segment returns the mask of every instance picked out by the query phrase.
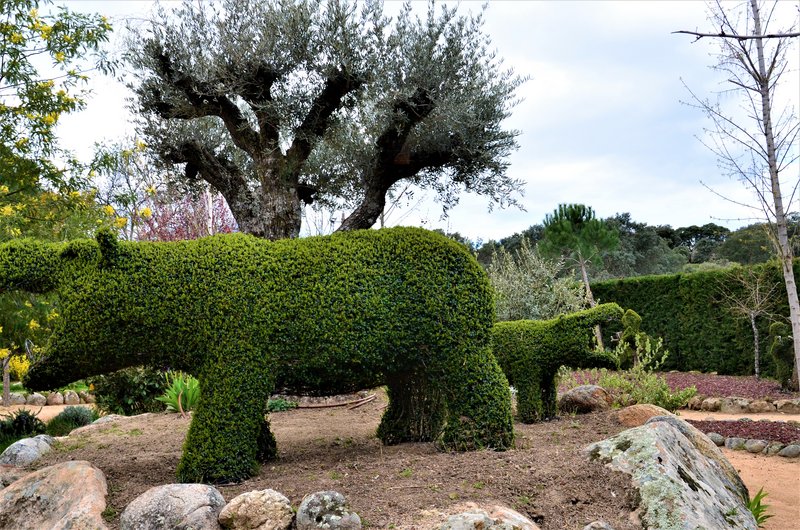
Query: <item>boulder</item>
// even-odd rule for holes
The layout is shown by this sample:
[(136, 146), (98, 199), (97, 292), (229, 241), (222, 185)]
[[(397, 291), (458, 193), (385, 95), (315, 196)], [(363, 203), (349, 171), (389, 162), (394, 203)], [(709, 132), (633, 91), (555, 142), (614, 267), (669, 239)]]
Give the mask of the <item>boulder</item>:
[(702, 403), (706, 398), (700, 395), (695, 395), (689, 400), (687, 404), (687, 408), (691, 410), (701, 410)]
[(89, 462), (81, 461), (68, 461), (33, 472), (19, 479), (4, 489), (0, 495), (0, 527), (18, 530), (39, 530), (43, 529), (64, 530), (103, 530), (107, 528), (102, 518), (102, 514), (106, 507), (107, 484), (103, 473)]
[(70, 390), (63, 393), (63, 400), (65, 405), (76, 405), (80, 404), (80, 398), (75, 391)]
[(747, 412), (754, 413), (768, 413), (776, 411), (776, 407), (774, 404), (764, 400), (754, 400), (749, 403), (747, 407)]
[(350, 510), (345, 498), (342, 494), (334, 491), (321, 491), (306, 496), (301, 503), (296, 516), (296, 530), (313, 530), (317, 529), (336, 530), (361, 530), (361, 521), (359, 516)]
[(540, 530), (538, 525), (520, 513), (508, 507), (498, 505), (490, 508), (489, 515), (496, 523), (506, 524), (514, 530)]
[(20, 478), (29, 473), (29, 471), (9, 464), (2, 464), (0, 467), (0, 490), (8, 486)]
[(0, 464), (6, 464), (21, 467), (28, 466), (43, 455), (51, 450), (54, 439), (48, 435), (39, 435), (34, 437), (21, 439), (7, 447), (0, 456)]
[(10, 393), (9, 405), (22, 405), (26, 404), (26, 398), (24, 395), (17, 393)]
[(78, 395), (82, 403), (90, 404), (95, 402), (95, 396), (85, 391), (79, 391)]
[(789, 414), (800, 414), (800, 399), (794, 399), (790, 400), (779, 400), (774, 403), (778, 412)]
[(721, 398), (711, 397), (712, 398), (707, 398), (702, 401), (701, 406), (701, 410), (704, 411), (715, 412), (720, 410), (722, 400)]
[(63, 395), (59, 392), (52, 392), (47, 395), (46, 401), (46, 405), (64, 405), (64, 399)]
[(745, 447), (746, 441), (744, 438), (736, 437), (730, 437), (726, 439), (724, 444), (726, 448), (733, 450), (743, 450)]
[(735, 470), (714, 443), (701, 432), (679, 418), (672, 416), (652, 418), (643, 426), (627, 430), (611, 438), (588, 446), (584, 452), (589, 458), (603, 463), (611, 468), (631, 475), (633, 483), (639, 490), (642, 527), (650, 529), (692, 530), (696, 528), (750, 530), (757, 530), (757, 524), (746, 506), (748, 492)]
[(712, 432), (707, 434), (708, 438), (716, 445), (719, 446), (723, 446), (725, 443), (725, 437), (716, 432)]
[(627, 427), (635, 427), (643, 425), (646, 421), (653, 417), (672, 415), (667, 410), (652, 404), (637, 404), (631, 406), (625, 407), (614, 413), (614, 419), (619, 423)]
[(508, 526), (495, 524), (495, 521), (491, 519), (487, 513), (480, 510), (476, 510), (457, 514), (449, 516), (439, 530), (510, 530)]
[(151, 488), (128, 504), (120, 518), (120, 530), (160, 530), (165, 529), (220, 530), (218, 515), (225, 503), (224, 499), (216, 488), (202, 484), (169, 484)]
[(762, 453), (768, 446), (768, 442), (764, 440), (750, 439), (745, 442), (744, 448), (747, 452), (751, 453), (756, 454)]
[(800, 445), (795, 444), (791, 444), (786, 446), (777, 453), (780, 456), (790, 458), (794, 458), (800, 456)]
[(778, 454), (785, 446), (781, 442), (774, 441), (769, 443), (769, 444), (765, 450), (764, 453), (771, 456)]
[(235, 530), (287, 530), (291, 525), (294, 515), (289, 499), (280, 493), (271, 489), (266, 489), (259, 491), (253, 491), (241, 494), (230, 501), (221, 511), (218, 518), (219, 523), (225, 528)]
[(47, 403), (47, 398), (39, 393), (34, 393), (28, 395), (26, 399), (26, 404), (34, 406), (45, 406)]
[(722, 398), (720, 405), (719, 412), (729, 414), (739, 414), (747, 412), (748, 406), (750, 402), (747, 399), (734, 397)]
[(558, 410), (562, 413), (586, 413), (601, 410), (610, 410), (613, 400), (609, 393), (602, 387), (595, 385), (581, 385), (566, 392), (558, 397)]

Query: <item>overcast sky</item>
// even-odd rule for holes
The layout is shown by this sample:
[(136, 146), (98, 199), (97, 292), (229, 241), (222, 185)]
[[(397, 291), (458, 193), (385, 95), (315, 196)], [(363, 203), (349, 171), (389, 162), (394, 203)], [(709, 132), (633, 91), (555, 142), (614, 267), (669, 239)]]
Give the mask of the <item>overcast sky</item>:
[[(725, 88), (724, 79), (710, 68), (716, 46), (709, 38), (694, 42), (692, 37), (670, 34), (676, 30), (711, 30), (704, 1), (490, 1), (485, 27), (506, 65), (531, 79), (518, 90), (522, 99), (506, 126), (520, 131), (520, 148), (510, 159), (509, 175), (527, 182), (520, 202), (526, 211), (514, 208), (489, 212), (486, 198), (464, 194), (447, 219), (440, 219), (441, 207), (428, 198), (409, 212), (392, 212), (387, 224), (418, 225), (458, 232), (474, 240), (500, 239), (538, 223), (560, 203), (582, 203), (592, 206), (601, 218), (628, 211), (636, 221), (677, 227), (714, 222), (733, 229), (751, 222), (752, 212), (725, 201), (704, 187), (701, 181), (722, 195), (741, 202), (755, 202), (742, 184), (719, 172), (715, 156), (696, 139), (709, 124), (701, 112), (680, 102), (690, 98), (682, 80), (697, 94), (706, 96)], [(60, 130), (66, 146), (89, 158), (93, 142), (134, 134), (124, 108), (125, 89), (108, 79), (92, 79), (94, 94), (85, 112), (64, 118)], [(66, 2), (72, 10), (105, 13), (121, 31), (123, 16), (145, 17), (151, 5), (148, 1)], [(797, 109), (800, 96), (800, 55), (795, 41), (782, 99)], [(785, 1), (774, 29), (789, 27), (798, 14), (798, 2)], [(479, 10), (479, 2), (461, 2), (460, 10)], [(789, 176), (796, 181), (800, 172), (796, 165)], [(789, 209), (799, 210), (797, 200)]]

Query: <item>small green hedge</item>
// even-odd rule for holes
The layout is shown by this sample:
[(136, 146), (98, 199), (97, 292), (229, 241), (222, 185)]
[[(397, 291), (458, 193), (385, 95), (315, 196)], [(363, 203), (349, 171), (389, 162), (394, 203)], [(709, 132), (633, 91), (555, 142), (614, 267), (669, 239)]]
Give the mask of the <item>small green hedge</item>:
[[(754, 371), (754, 353), (753, 334), (750, 324), (744, 319), (737, 319), (726, 309), (721, 294), (721, 285), (733, 293), (742, 295), (742, 287), (735, 279), (742, 269), (735, 267), (730, 269), (684, 274), (639, 277), (601, 282), (591, 285), (596, 298), (605, 302), (613, 302), (637, 312), (643, 319), (643, 330), (652, 335), (662, 337), (670, 355), (663, 367), (664, 370), (693, 370), (735, 375), (751, 375)], [(789, 312), (782, 272), (776, 262), (752, 267), (757, 273), (764, 272), (765, 283), (777, 286), (768, 309), (772, 314), (788, 316)], [(763, 353), (768, 350), (770, 320), (760, 317), (757, 322), (761, 341), (760, 348)], [(777, 375), (776, 367), (770, 355), (761, 355), (761, 373)], [(795, 278), (800, 281), (800, 262), (795, 261)]]
[[(296, 392), (342, 393), (387, 384), (392, 400), (378, 430), (384, 442), (435, 440), (445, 449), (507, 448), (514, 442), (507, 382), (488, 349), (493, 315), (492, 297), (486, 274), (467, 250), (445, 237), (422, 229), (401, 228), (340, 233), (331, 236), (272, 242), (237, 233), (174, 243), (121, 242), (102, 232), (96, 242), (83, 240), (60, 246), (28, 242), (0, 245), (0, 289), (20, 286), (42, 291), (58, 285), (61, 314), (43, 359), (31, 365), (26, 384), (32, 388), (54, 388), (80, 378), (142, 364), (165, 366), (196, 375), (200, 382), (200, 396), (177, 472), (181, 482), (226, 482), (244, 479), (255, 472), (258, 460), (275, 456), (274, 439), (265, 420), (267, 398), (275, 387)], [(430, 398), (412, 399), (405, 394), (409, 386), (431, 389)]]
[(556, 377), (559, 367), (563, 365), (575, 368), (614, 367), (614, 360), (609, 356), (595, 353), (593, 345), (594, 326), (620, 322), (624, 311), (616, 304), (602, 304), (593, 308), (545, 321), (524, 320), (495, 323), (492, 334), (492, 348), (511, 385), (517, 389), (517, 413), (519, 420), (525, 423), (537, 422), (556, 416)]

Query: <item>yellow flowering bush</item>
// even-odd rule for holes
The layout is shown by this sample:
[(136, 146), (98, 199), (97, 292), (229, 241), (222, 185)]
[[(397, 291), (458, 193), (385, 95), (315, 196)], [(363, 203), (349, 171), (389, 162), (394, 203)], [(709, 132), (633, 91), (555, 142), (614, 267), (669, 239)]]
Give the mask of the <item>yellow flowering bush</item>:
[(30, 362), (26, 355), (15, 355), (10, 358), (9, 364), (10, 376), (12, 380), (19, 381), (26, 375), (30, 366)]

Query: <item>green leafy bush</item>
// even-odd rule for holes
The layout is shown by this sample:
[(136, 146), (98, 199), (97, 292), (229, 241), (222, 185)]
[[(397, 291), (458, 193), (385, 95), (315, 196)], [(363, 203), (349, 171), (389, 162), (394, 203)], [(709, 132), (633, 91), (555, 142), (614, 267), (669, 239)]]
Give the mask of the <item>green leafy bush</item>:
[[(0, 289), (23, 283), (30, 290), (57, 288), (63, 311), (43, 357), (32, 364), (25, 382), (30, 388), (54, 388), (75, 380), (136, 365), (166, 366), (197, 375), (201, 396), (193, 416), (177, 472), (181, 482), (227, 482), (245, 479), (256, 470), (259, 460), (275, 457), (274, 439), (265, 420), (268, 397), (276, 387), (295, 393), (346, 393), (386, 384), (399, 409), (390, 403), (382, 421), (385, 444), (404, 437), (420, 441), (436, 441), (443, 449), (508, 448), (514, 442), (508, 384), (488, 348), (493, 317), (492, 295), (486, 274), (469, 251), (448, 238), (422, 229), (400, 228), (339, 233), (329, 236), (271, 242), (242, 234), (219, 235), (194, 241), (166, 242), (119, 242), (108, 232), (99, 232), (96, 241), (75, 241), (59, 246), (31, 242), (0, 244)], [(159, 409), (163, 378), (156, 376), (151, 388), (148, 377), (136, 384), (115, 385), (112, 393), (94, 381), (101, 408), (140, 412)], [(436, 400), (404, 400), (403, 394), (408, 379), (439, 392)], [(433, 418), (426, 429), (415, 430), (422, 416)]]
[(592, 308), (546, 321), (523, 320), (511, 322), (498, 322), (492, 330), (492, 349), (511, 385), (517, 389), (517, 418), (524, 423), (538, 422), (556, 415), (556, 378), (559, 367), (566, 365), (576, 368), (605, 367), (614, 367), (614, 359), (604, 352), (598, 352), (593, 348), (594, 326), (621, 320), (624, 311), (616, 304), (602, 304)]
[(94, 389), (97, 408), (107, 414), (134, 415), (150, 412), (160, 412), (164, 406), (158, 401), (158, 397), (164, 392), (164, 378), (161, 371), (145, 367), (131, 367), (110, 374), (97, 376), (87, 380)]
[(268, 399), (268, 406), (267, 408), (268, 412), (281, 412), (293, 409), (298, 407), (298, 403), (294, 401), (289, 400), (281, 398)]
[(790, 326), (786, 323), (782, 322), (774, 322), (770, 325), (768, 338), (769, 344), (769, 352), (775, 367), (774, 371), (775, 379), (780, 383), (782, 388), (787, 389), (791, 388), (791, 382), (794, 366), (794, 356), (792, 334)]
[(87, 407), (79, 406), (68, 406), (56, 416), (46, 423), (46, 433), (52, 436), (63, 436), (67, 435), (76, 428), (90, 424), (98, 418), (97, 412)]
[(195, 409), (200, 397), (200, 392), (199, 381), (191, 375), (178, 371), (167, 371), (164, 375), (167, 387), (165, 393), (155, 399), (165, 404), (168, 412), (187, 412)]

